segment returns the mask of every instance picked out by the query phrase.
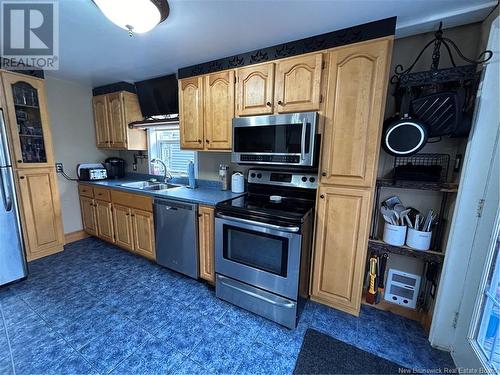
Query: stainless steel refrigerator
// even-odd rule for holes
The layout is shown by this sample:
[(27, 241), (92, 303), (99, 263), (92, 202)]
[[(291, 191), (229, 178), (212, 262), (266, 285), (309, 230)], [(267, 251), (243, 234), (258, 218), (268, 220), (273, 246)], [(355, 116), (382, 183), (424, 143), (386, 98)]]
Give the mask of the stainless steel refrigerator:
[(17, 200), (13, 176), (13, 172), (9, 150), (6, 124), (3, 111), (0, 107), (0, 193), (1, 197), (0, 208), (0, 286), (27, 276), (27, 270), (24, 247), (22, 237)]

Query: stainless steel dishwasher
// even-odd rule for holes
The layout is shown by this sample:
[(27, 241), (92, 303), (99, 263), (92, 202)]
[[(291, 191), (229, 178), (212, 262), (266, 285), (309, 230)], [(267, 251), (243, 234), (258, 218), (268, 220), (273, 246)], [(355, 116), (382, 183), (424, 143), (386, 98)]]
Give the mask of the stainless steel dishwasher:
[(155, 198), (154, 203), (154, 209), (156, 248), (156, 262), (161, 265), (193, 278), (198, 278), (198, 205), (171, 200)]

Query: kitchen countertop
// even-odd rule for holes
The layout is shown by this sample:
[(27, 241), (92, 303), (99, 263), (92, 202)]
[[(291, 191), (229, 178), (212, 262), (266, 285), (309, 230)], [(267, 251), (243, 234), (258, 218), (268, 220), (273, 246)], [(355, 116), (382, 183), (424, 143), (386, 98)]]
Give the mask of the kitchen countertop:
[[(78, 181), (81, 183), (111, 188), (131, 193), (145, 195), (154, 197), (170, 199), (213, 206), (221, 202), (239, 197), (246, 193), (235, 194), (230, 191), (223, 191), (215, 184), (208, 183), (201, 180), (201, 186), (194, 189), (191, 189), (186, 186), (183, 186), (163, 191), (146, 191), (138, 189), (124, 187), (120, 184), (140, 181), (144, 181), (144, 179), (125, 177), (127, 178), (112, 180), (90, 181)], [(172, 183), (176, 183), (174, 180)]]

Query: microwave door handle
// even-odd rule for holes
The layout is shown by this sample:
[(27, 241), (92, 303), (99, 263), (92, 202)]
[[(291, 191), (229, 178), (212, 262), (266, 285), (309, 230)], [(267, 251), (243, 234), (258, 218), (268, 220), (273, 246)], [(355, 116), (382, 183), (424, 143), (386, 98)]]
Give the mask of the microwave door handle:
[(244, 223), (245, 224), (255, 225), (258, 226), (275, 230), (283, 231), (288, 232), (299, 232), (300, 228), (298, 227), (287, 227), (270, 224), (255, 221), (251, 220), (245, 219), (219, 214), (217, 214), (217, 217), (227, 220)]
[(302, 122), (302, 126), (301, 143), (301, 159), (302, 161), (305, 160), (305, 144), (306, 136), (307, 124), (307, 120), (305, 117)]

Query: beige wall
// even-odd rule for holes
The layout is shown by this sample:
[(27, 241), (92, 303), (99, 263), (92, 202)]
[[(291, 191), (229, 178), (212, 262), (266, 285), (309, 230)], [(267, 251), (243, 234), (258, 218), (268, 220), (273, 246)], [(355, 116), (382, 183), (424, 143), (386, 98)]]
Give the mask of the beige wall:
[[(84, 162), (102, 162), (109, 154), (97, 149), (95, 143), (95, 132), (93, 124), (93, 118), (91, 101), (93, 88), (76, 83), (47, 77), (45, 81), (48, 106), (53, 142), (55, 161), (63, 163), (66, 174), (74, 178), (76, 177), (76, 164)], [(60, 192), (64, 232), (69, 233), (82, 229), (77, 183), (73, 181), (69, 181), (58, 175), (57, 179)]]

